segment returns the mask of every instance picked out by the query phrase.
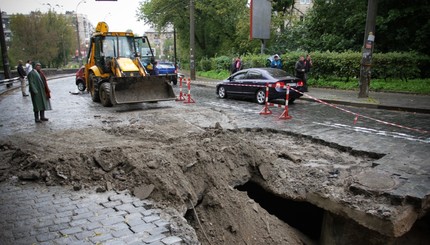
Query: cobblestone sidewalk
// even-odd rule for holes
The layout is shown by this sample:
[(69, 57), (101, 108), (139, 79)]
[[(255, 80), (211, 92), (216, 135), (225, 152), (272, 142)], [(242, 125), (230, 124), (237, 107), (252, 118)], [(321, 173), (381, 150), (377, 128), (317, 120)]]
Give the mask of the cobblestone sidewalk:
[(103, 193), (93, 193), (85, 191), (76, 192), (62, 187), (48, 187), (30, 183), (25, 185), (6, 183), (0, 183), (0, 212), (2, 217), (0, 221), (0, 244), (5, 245), (28, 244), (104, 244), (108, 245), (115, 244), (145, 244), (158, 245), (185, 244), (183, 240), (178, 236), (173, 235), (171, 230), (172, 222), (168, 220), (169, 216), (159, 209), (155, 209), (150, 201), (142, 201), (126, 193), (107, 192)]

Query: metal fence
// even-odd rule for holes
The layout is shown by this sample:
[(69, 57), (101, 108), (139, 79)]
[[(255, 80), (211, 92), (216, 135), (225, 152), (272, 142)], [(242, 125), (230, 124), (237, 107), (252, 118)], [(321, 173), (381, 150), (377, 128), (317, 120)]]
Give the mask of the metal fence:
[[(0, 94), (2, 94), (13, 89), (18, 88), (21, 86), (18, 75), (16, 71), (12, 71), (10, 75), (14, 78), (7, 79), (3, 79), (3, 72), (0, 72)], [(43, 70), (45, 74), (48, 78), (50, 77), (62, 75), (74, 75), (77, 71), (79, 69), (43, 69)]]

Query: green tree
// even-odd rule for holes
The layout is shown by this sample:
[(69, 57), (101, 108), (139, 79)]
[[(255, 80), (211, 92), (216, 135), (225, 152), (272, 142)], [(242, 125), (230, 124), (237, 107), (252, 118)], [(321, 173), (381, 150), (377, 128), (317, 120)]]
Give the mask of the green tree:
[(42, 65), (50, 67), (57, 67), (61, 65), (67, 57), (69, 57), (72, 52), (72, 47), (74, 47), (74, 33), (69, 21), (63, 15), (58, 15), (54, 12), (49, 11), (48, 13), (44, 14), (40, 12), (33, 12), (26, 16), (21, 14), (13, 15), (11, 18), (11, 31), (12, 33), (10, 51), (11, 57), (15, 60), (20, 59), (25, 60), (30, 59), (42, 63)]
[(292, 20), (293, 14), (292, 16), (292, 11), (294, 7), (294, 0), (273, 0), (272, 3), (273, 16), (272, 17), (273, 27), (278, 28), (280, 33), (284, 33), (286, 26), (290, 25)]
[[(249, 23), (248, 26), (248, 32), (238, 29), (246, 27), (243, 20), (249, 21), (249, 9), (247, 6), (247, 0), (227, 0), (223, 1), (213, 0), (200, 0), (195, 2), (195, 32), (196, 48), (195, 52), (197, 57), (211, 57), (224, 54), (230, 55), (233, 53), (241, 52), (248, 47), (239, 42), (243, 39), (249, 41)], [(180, 1), (174, 0), (151, 0), (141, 3), (140, 10), (138, 14), (139, 18), (150, 24), (159, 30), (166, 28), (169, 24), (173, 24), (177, 31), (178, 45), (182, 57), (189, 57), (189, 35), (190, 31), (189, 18), (189, 0), (184, 0)]]
[[(284, 46), (288, 49), (292, 50), (321, 51), (333, 51), (342, 52), (348, 50), (360, 51), (363, 44), (364, 32), (367, 10), (367, 0), (314, 0), (314, 5), (302, 23), (292, 22), (295, 23), (277, 36), (277, 44)], [(420, 52), (426, 54), (430, 54), (430, 44), (428, 41), (430, 37), (430, 20), (427, 15), (430, 11), (430, 0), (413, 0), (409, 1), (395, 0), (378, 0), (378, 6), (376, 28), (376, 39), (375, 52), (412, 51)]]
[(306, 29), (304, 30), (303, 39), (304, 47), (309, 49), (325, 51), (328, 50), (341, 52), (347, 50), (360, 50), (363, 42), (364, 31), (367, 9), (367, 0), (332, 0), (328, 1), (324, 0), (315, 0), (312, 10), (309, 13), (305, 20)]
[(415, 51), (430, 55), (430, 44), (428, 40), (430, 40), (430, 20), (429, 16), (430, 10), (430, 0), (411, 0), (407, 1), (397, 0), (379, 0), (378, 9), (378, 19), (376, 29), (376, 49), (383, 52), (396, 51)]

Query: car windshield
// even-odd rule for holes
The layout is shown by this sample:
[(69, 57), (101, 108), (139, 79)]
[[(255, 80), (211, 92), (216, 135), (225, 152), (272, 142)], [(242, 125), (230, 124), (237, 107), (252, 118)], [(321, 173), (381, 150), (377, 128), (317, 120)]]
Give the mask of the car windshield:
[(268, 73), (274, 78), (280, 78), (289, 76), (289, 75), (286, 71), (279, 69), (271, 69), (267, 71), (269, 72)]
[(159, 65), (166, 68), (173, 67), (175, 66), (171, 63), (161, 62), (157, 64), (159, 64)]

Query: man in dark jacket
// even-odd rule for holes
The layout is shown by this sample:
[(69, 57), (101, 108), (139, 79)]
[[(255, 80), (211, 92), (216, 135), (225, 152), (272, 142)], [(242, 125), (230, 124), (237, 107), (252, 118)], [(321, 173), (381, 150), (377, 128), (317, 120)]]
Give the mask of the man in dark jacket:
[(20, 83), (21, 81), (21, 87), (22, 95), (25, 97), (29, 95), (26, 92), (26, 83), (25, 76), (26, 78), (26, 73), (23, 66), (23, 61), (21, 60), (19, 60), (19, 64), (18, 65), (17, 70), (19, 77)]
[[(36, 70), (31, 70), (27, 76), (29, 83), (29, 88), (31, 96), (32, 101), (35, 120), (36, 123), (39, 123), (43, 121), (49, 121), (45, 116), (45, 110), (52, 110), (51, 105), (49, 99), (50, 95), (46, 94), (49, 92), (49, 88), (47, 87), (47, 83), (43, 79), (37, 70), (40, 70), (41, 65), (38, 63), (36, 66)], [(40, 112), (40, 117), (38, 116)]]
[(307, 87), (306, 76), (305, 77), (306, 69), (306, 65), (304, 61), (304, 56), (300, 56), (299, 60), (296, 62), (295, 67), (296, 77), (300, 78), (303, 81), (304, 85), (304, 92), (306, 92), (308, 91)]

